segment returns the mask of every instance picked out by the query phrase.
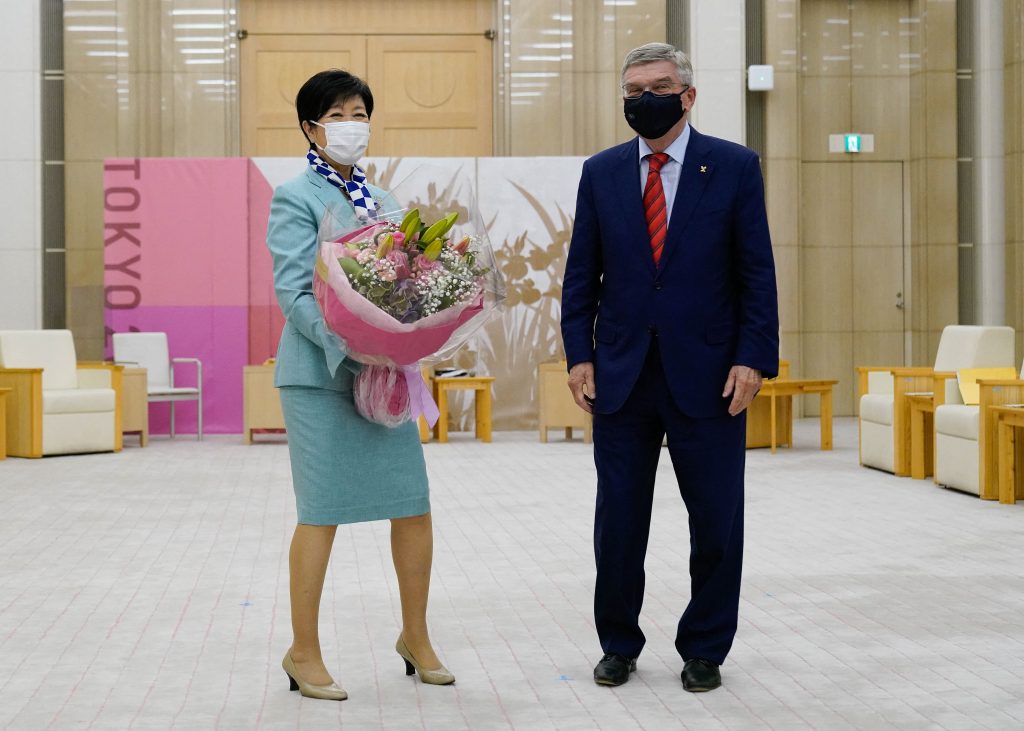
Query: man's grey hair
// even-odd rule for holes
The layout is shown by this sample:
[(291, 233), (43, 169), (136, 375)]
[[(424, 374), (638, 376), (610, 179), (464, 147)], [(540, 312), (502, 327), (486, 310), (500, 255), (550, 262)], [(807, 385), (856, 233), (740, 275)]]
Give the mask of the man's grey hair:
[(690, 61), (686, 54), (669, 44), (656, 42), (652, 42), (631, 50), (624, 59), (620, 81), (624, 81), (624, 76), (629, 67), (665, 60), (672, 62), (676, 65), (681, 83), (689, 86), (693, 86), (693, 69)]

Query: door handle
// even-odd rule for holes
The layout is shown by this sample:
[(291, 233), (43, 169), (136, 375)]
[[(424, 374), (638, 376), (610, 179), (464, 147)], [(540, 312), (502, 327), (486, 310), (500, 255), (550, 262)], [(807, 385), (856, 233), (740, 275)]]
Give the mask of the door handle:
[(897, 309), (903, 310), (905, 307), (904, 297), (902, 292), (898, 292), (896, 295), (896, 301), (895, 305)]

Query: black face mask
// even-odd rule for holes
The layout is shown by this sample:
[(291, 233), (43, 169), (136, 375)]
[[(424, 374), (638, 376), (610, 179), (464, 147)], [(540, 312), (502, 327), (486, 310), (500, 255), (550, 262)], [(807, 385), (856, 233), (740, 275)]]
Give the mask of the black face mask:
[(629, 126), (646, 139), (658, 139), (664, 135), (683, 117), (684, 111), (681, 102), (682, 91), (678, 94), (657, 95), (649, 91), (644, 91), (640, 97), (635, 99), (624, 98), (624, 115)]

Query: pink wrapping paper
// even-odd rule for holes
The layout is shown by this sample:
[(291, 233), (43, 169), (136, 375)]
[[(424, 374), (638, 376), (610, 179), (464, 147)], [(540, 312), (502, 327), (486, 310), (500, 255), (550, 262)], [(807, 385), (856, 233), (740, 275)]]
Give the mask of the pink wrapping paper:
[(402, 323), (378, 308), (353, 289), (338, 261), (346, 252), (341, 242), (322, 242), (319, 252), (321, 266), (317, 267), (314, 279), (314, 293), (329, 328), (345, 340), (353, 357), (361, 362), (410, 366), (441, 350), (455, 331), (462, 325), (483, 312), (483, 293), (479, 294), (470, 304), (451, 307), (412, 323)]

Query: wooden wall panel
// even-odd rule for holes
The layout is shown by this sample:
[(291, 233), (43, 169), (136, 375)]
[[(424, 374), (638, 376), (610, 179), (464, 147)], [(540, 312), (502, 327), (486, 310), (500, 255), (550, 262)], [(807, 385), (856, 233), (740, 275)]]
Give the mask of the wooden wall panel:
[(251, 34), (482, 34), (495, 26), (493, 4), (488, 0), (376, 0), (372, 2), (350, 0), (242, 0), (240, 11), (240, 26)]
[[(897, 293), (903, 292), (905, 255), (903, 163), (897, 162), (804, 162), (801, 166), (801, 213), (800, 282), (804, 377), (838, 378), (835, 394), (836, 414), (854, 413), (854, 367), (858, 365), (904, 365), (905, 310), (897, 307)], [(806, 414), (817, 414), (817, 403), (805, 402)]]
[(493, 148), (493, 41), (483, 34), (490, 26), (492, 3), (479, 0), (447, 0), (429, 3), (392, 0), (370, 4), (315, 0), (243, 2), (240, 23), (248, 35), (241, 42), (241, 154), (257, 156), (291, 156), (303, 150), (294, 110), (294, 97), (302, 83), (315, 72), (329, 68), (343, 68), (365, 79), (374, 91), (375, 105), (369, 154), (380, 156), (492, 155)]
[(303, 83), (316, 72), (330, 68), (342, 68), (362, 77), (366, 77), (366, 39), (361, 36), (327, 35), (272, 35), (248, 37), (241, 43), (241, 138), (242, 154), (248, 156), (290, 156), (298, 154), (304, 149), (294, 105), (296, 94)]
[(367, 38), (368, 79), (375, 90), (376, 109), (372, 122), (373, 154), (395, 156), (486, 156), (492, 154), (492, 107), (491, 42), (482, 37), (383, 36)]

